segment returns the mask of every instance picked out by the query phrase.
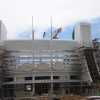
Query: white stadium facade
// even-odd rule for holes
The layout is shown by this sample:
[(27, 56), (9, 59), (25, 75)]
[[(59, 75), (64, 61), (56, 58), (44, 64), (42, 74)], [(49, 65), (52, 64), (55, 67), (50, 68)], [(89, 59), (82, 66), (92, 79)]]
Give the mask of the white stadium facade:
[(66, 40), (13, 40), (7, 40), (6, 37), (6, 29), (1, 20), (0, 25), (0, 96), (2, 100), (37, 100), (36, 97), (42, 95), (48, 95), (52, 96), (52, 98), (67, 94), (86, 95), (96, 95), (96, 93), (100, 90), (96, 89), (97, 85), (100, 80), (100, 75), (99, 70), (100, 72), (100, 43), (95, 38), (94, 42), (91, 38), (91, 26), (89, 23), (83, 22), (77, 24), (74, 30), (75, 40), (70, 41)]

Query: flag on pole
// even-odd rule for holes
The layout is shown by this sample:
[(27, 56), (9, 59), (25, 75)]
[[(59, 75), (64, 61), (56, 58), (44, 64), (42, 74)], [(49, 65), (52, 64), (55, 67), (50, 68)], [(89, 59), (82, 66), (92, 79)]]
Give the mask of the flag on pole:
[(73, 28), (72, 37), (73, 41), (75, 38), (75, 32)]
[(51, 41), (52, 39), (52, 17), (51, 15), (50, 19), (51, 31)]
[(58, 37), (57, 38), (58, 35), (62, 30), (61, 26), (60, 28), (56, 29), (54, 32), (53, 39), (57, 39)]
[(43, 34), (43, 39), (45, 37), (46, 33), (45, 31)]
[(33, 19), (33, 15), (32, 17), (32, 40), (34, 40), (34, 30)]
[(56, 31), (56, 33), (60, 33), (62, 30), (61, 26), (60, 29), (59, 27)]

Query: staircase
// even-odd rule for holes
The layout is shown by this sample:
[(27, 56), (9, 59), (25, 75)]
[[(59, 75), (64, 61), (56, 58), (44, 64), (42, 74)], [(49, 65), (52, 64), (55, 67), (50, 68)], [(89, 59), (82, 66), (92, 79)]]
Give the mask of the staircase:
[(96, 83), (99, 81), (100, 81), (100, 75), (97, 67), (98, 67), (95, 61), (95, 59), (93, 53), (94, 52), (93, 49), (89, 48), (90, 49), (84, 49), (84, 53), (88, 67), (89, 73), (90, 71), (90, 75), (91, 77), (93, 82)]

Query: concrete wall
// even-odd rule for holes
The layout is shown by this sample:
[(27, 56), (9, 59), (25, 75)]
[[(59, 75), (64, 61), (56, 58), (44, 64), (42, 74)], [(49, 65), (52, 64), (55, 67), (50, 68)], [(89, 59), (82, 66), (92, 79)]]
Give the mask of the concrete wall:
[(33, 40), (35, 41), (27, 40), (9, 40), (4, 42), (4, 46), (8, 49), (13, 50), (17, 50), (15, 51), (20, 50), (30, 50), (34, 49), (35, 51), (40, 50), (59, 50), (57, 51), (66, 50), (70, 50), (75, 48), (79, 46), (78, 45), (77, 42), (73, 41), (67, 41), (55, 40), (49, 41), (51, 40)]

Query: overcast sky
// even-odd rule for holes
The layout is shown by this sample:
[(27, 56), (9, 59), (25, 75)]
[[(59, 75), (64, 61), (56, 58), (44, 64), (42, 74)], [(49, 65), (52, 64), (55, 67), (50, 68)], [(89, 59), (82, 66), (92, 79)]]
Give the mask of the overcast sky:
[(16, 32), (24, 30), (31, 26), (31, 18), (33, 15), (34, 19), (34, 27), (49, 27), (50, 24), (49, 21), (51, 15), (53, 19), (53, 25), (55, 26), (59, 26), (70, 25), (72, 23), (82, 20), (91, 20), (93, 18), (99, 17), (100, 15), (100, 0), (0, 0), (0, 18), (5, 24), (7, 28), (8, 32), (8, 38), (11, 38), (9, 39), (15, 38), (16, 34)]

